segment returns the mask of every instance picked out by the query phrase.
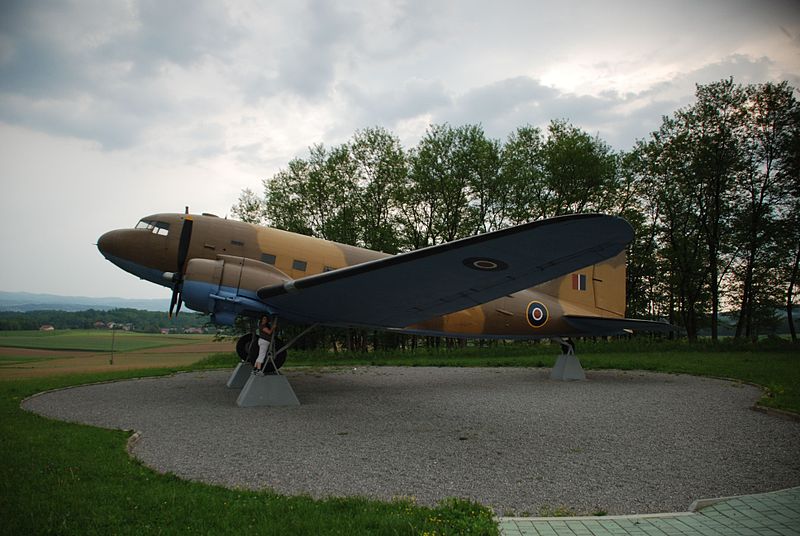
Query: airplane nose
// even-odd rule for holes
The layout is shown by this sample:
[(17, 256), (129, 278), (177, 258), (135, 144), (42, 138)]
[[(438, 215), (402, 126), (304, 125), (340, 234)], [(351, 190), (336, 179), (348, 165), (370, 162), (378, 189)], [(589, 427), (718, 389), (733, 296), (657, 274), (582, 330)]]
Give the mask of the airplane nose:
[(119, 230), (115, 230), (104, 233), (98, 240), (97, 245), (98, 249), (105, 257), (112, 256), (119, 256), (120, 252), (120, 235), (125, 231)]

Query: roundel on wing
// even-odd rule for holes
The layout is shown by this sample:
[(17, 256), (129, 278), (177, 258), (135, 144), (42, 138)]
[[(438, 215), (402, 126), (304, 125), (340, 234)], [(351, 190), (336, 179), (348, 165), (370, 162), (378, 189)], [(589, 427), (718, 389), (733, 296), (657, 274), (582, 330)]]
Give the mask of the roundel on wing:
[(537, 301), (533, 301), (528, 304), (526, 317), (530, 327), (539, 328), (545, 325), (549, 317), (548, 311), (546, 307), (543, 303)]

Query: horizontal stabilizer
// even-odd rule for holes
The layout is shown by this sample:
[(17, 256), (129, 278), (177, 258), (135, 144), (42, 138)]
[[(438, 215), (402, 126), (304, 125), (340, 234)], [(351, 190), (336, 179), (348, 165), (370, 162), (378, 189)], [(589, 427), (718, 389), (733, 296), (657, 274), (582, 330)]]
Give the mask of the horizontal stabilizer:
[(564, 315), (564, 320), (572, 327), (582, 332), (587, 336), (619, 335), (631, 331), (668, 332), (675, 330), (674, 326), (666, 322), (660, 321), (653, 321), (624, 318), (611, 318), (587, 316), (569, 315)]

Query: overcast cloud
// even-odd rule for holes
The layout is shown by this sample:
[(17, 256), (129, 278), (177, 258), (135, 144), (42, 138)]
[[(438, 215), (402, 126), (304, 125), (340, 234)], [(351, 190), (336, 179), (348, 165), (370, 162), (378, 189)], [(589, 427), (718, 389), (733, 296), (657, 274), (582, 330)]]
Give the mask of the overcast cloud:
[(658, 127), (662, 117), (693, 101), (694, 85), (731, 77), (742, 84), (785, 80), (800, 88), (800, 9), (791, 1), (733, 1), (499, 2), (351, 1), (219, 2), (185, 1), (75, 2), (0, 2), (0, 229), (5, 261), (0, 269), (0, 290), (126, 297), (168, 297), (168, 291), (136, 280), (103, 260), (92, 243), (107, 229), (132, 226), (143, 214), (184, 209), (227, 214), (242, 188), (260, 189), (260, 183), (316, 142), (332, 145), (346, 141), (357, 129), (380, 125), (398, 134), (406, 147), (414, 146), (430, 123), (481, 123), (489, 135), (502, 140), (522, 124), (544, 126), (552, 119), (566, 119), (623, 151)]

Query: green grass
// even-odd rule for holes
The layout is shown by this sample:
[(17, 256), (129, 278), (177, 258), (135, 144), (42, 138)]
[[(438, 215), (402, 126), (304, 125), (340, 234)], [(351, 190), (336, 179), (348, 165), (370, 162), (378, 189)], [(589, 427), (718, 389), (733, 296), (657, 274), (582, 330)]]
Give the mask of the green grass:
[(21, 410), (19, 404), (24, 397), (44, 390), (88, 382), (147, 375), (164, 375), (168, 369), (97, 375), (89, 375), (20, 381), (0, 381), (0, 532), (4, 534), (224, 534), (498, 534), (490, 509), (467, 501), (449, 500), (434, 508), (422, 507), (407, 499), (387, 503), (356, 498), (337, 498), (316, 501), (306, 496), (288, 497), (268, 492), (234, 490), (182, 480), (172, 475), (159, 475), (128, 456), (124, 449), (129, 433), (49, 420)]
[[(112, 332), (107, 330), (61, 330), (50, 332), (28, 331), (0, 331), (0, 347), (8, 347), (49, 350), (89, 351), (106, 351), (111, 348), (112, 340)], [(212, 337), (201, 335), (169, 335), (136, 333), (121, 331), (115, 331), (113, 335), (115, 351), (123, 352), (162, 347), (179, 344), (187, 344), (211, 341)]]
[(56, 359), (59, 357), (31, 356), (7, 355), (0, 355), (0, 366), (4, 365), (27, 364), (42, 361)]

